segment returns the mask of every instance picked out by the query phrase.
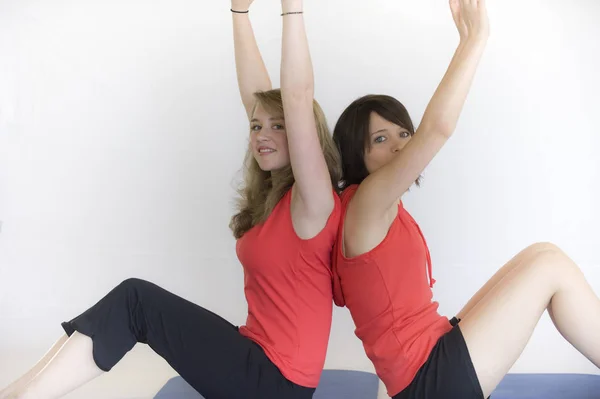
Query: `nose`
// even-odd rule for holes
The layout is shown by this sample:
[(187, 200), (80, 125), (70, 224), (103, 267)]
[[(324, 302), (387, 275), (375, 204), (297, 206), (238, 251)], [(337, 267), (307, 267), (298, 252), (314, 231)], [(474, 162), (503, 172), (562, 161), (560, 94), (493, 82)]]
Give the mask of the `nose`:
[(268, 141), (269, 137), (266, 130), (264, 129), (262, 129), (258, 131), (256, 135), (256, 140), (260, 142)]
[(262, 142), (263, 142), (268, 140), (267, 136), (262, 133), (259, 132), (256, 137), (257, 141)]

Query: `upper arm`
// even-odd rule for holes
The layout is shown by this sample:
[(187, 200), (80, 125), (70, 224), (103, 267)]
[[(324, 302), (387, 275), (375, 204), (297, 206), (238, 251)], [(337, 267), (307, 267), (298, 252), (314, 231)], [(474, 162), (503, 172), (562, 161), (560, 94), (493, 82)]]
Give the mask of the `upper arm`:
[(297, 195), (295, 196), (298, 203), (299, 213), (320, 224), (328, 218), (334, 207), (334, 200), (331, 179), (326, 161), (319, 140), (313, 108), (313, 97), (310, 93), (305, 96), (296, 96), (289, 98), (283, 95), (285, 121), (291, 165), (294, 176)]
[(441, 130), (422, 125), (407, 144), (397, 154), (390, 162), (370, 175), (361, 183), (353, 200), (354, 206), (362, 219), (379, 219), (384, 218), (391, 208), (420, 176), (423, 171), (447, 141), (450, 136), (446, 134)]
[(348, 204), (343, 227), (342, 235), (344, 245), (343, 249), (345, 256), (351, 258), (361, 255), (370, 251), (379, 245), (387, 235), (390, 227), (397, 215), (398, 209), (397, 203), (393, 204), (382, 212), (370, 212), (370, 206), (363, 207), (358, 191)]
[(241, 97), (246, 113), (247, 117), (249, 121), (252, 119), (254, 109), (257, 101), (253, 93), (251, 94), (240, 92)]

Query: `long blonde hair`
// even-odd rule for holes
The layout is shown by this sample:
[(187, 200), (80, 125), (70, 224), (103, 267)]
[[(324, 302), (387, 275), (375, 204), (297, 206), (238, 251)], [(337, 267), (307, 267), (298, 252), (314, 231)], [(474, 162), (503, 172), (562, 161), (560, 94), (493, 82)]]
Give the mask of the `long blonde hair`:
[[(275, 172), (275, 176), (271, 171), (263, 171), (259, 166), (253, 155), (252, 149), (249, 145), (244, 162), (244, 184), (238, 191), (240, 197), (237, 202), (239, 212), (233, 216), (229, 225), (235, 238), (239, 239), (249, 230), (256, 225), (265, 221), (288, 190), (293, 186), (295, 180), (290, 164)], [(337, 147), (333, 141), (325, 116), (319, 104), (313, 99), (313, 111), (320, 143), (330, 175), (333, 187), (337, 189), (341, 174), (341, 159)], [(259, 103), (270, 115), (284, 115), (281, 93), (279, 89), (255, 93), (256, 102), (255, 109)]]

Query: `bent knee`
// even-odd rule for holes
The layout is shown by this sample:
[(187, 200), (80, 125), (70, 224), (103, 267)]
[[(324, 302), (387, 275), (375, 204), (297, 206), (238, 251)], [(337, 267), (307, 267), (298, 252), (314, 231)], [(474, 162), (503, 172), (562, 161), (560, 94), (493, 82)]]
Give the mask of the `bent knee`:
[(124, 280), (116, 287), (123, 290), (128, 291), (132, 290), (136, 291), (142, 289), (143, 289), (151, 285), (151, 283), (145, 280), (137, 278), (129, 278)]
[(530, 260), (529, 265), (542, 268), (546, 270), (561, 270), (565, 271), (570, 270), (572, 271), (580, 269), (578, 267), (562, 249), (553, 243), (545, 242), (541, 242), (530, 245), (526, 250), (528, 257)]
[(531, 245), (524, 250), (530, 254), (556, 254), (565, 255), (561, 248), (554, 244), (550, 242), (538, 242)]

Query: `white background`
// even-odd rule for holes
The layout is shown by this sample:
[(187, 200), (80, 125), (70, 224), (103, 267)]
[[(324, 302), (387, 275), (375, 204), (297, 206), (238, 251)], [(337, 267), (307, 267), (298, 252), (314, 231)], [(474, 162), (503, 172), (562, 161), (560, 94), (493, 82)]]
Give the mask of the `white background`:
[[(233, 198), (247, 141), (247, 121), (237, 92), (229, 1), (176, 1), (2, 0), (0, 4), (0, 335), (0, 387), (21, 374), (63, 333), (59, 323), (80, 313), (128, 276), (148, 279), (241, 325), (245, 319), (242, 272), (234, 251), (234, 240), (227, 226), (233, 210)], [(425, 172), (424, 188), (411, 190), (404, 202), (421, 226), (431, 247), (440, 312), (452, 317), (493, 273), (519, 250), (536, 241), (551, 241), (562, 247), (580, 266), (600, 294), (600, 172), (598, 126), (600, 79), (600, 3), (596, 1), (488, 0), (492, 35), (454, 137)], [(332, 125), (341, 112), (354, 98), (371, 92), (394, 95), (407, 106), (417, 124), (456, 47), (458, 38), (446, 0), (349, 0), (305, 1), (305, 16), (316, 77), (316, 95)], [(108, 398), (152, 396), (174, 371), (145, 347), (138, 347), (112, 372), (69, 397)], [(513, 372), (598, 372), (594, 366), (563, 341), (545, 315)], [(274, 84), (278, 87), (281, 39), (280, 4), (274, 0), (257, 0), (251, 12), (255, 32)], [(336, 309), (326, 367), (371, 370), (346, 309)]]

